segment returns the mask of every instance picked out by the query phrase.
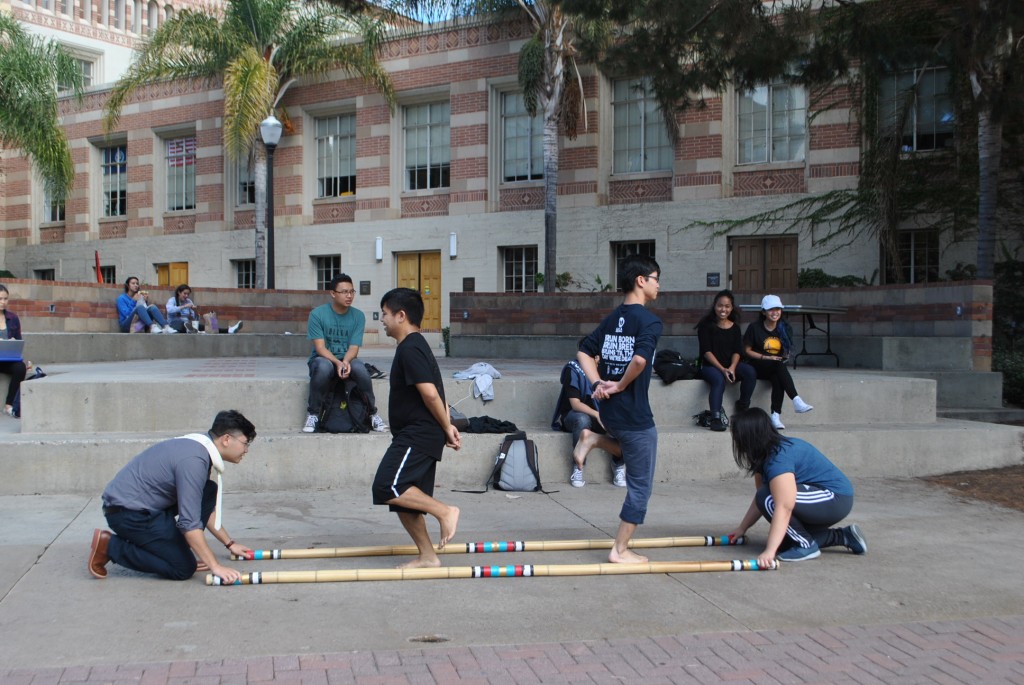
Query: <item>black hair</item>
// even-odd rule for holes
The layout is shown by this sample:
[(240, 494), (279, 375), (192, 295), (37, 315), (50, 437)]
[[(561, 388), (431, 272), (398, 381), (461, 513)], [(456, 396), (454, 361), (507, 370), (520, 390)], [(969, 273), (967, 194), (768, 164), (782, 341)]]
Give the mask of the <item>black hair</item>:
[(619, 280), (619, 288), (622, 293), (630, 293), (636, 286), (636, 279), (640, 276), (648, 276), (654, 271), (660, 276), (660, 267), (656, 261), (651, 257), (640, 255), (630, 255), (623, 260), (620, 267), (618, 276)]
[(135, 280), (139, 280), (138, 277), (134, 276), (130, 276), (125, 280), (124, 285), (124, 289), (125, 293), (127, 293), (129, 289), (129, 282), (134, 279)]
[(727, 319), (737, 324), (739, 320), (739, 311), (735, 304), (735, 298), (732, 291), (728, 289), (723, 289), (716, 294), (708, 311), (693, 328), (699, 328), (707, 324), (711, 324), (717, 322), (717, 317), (715, 309), (719, 299), (723, 297), (727, 297), (733, 305), (732, 311)]
[(1, 284), (0, 285), (0, 292), (8, 293), (9, 295), (9, 291), (8, 289), (5, 285)]
[(340, 283), (346, 282), (350, 284), (353, 284), (352, 278), (348, 275), (344, 273), (340, 273), (335, 275), (329, 283), (327, 289), (333, 291), (337, 286)]
[(384, 294), (380, 303), (382, 310), (386, 306), (391, 313), (396, 313), (400, 311), (404, 311), (409, 322), (417, 328), (421, 325), (424, 313), (424, 303), (418, 291), (408, 288), (396, 288)]
[(769, 416), (763, 409), (755, 407), (738, 412), (731, 417), (731, 432), (734, 459), (737, 465), (751, 475), (762, 472), (764, 465), (771, 456), (775, 454), (783, 443), (789, 441), (772, 426)]
[(209, 432), (214, 438), (227, 434), (242, 433), (250, 443), (256, 438), (256, 431), (254, 425), (246, 417), (236, 410), (225, 410), (219, 412), (216, 416)]
[(176, 306), (181, 304), (180, 294), (185, 290), (192, 291), (191, 287), (187, 284), (181, 284), (175, 289), (174, 298)]

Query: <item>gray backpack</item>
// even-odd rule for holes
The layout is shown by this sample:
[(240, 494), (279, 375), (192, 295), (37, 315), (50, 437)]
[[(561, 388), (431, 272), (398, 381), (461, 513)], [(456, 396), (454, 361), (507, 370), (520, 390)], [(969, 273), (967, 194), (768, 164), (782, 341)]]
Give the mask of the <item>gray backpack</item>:
[(539, 475), (538, 454), (534, 442), (528, 439), (525, 432), (518, 432), (505, 436), (500, 448), (490, 477), (485, 487), (493, 485), (495, 489), (509, 491), (542, 491)]

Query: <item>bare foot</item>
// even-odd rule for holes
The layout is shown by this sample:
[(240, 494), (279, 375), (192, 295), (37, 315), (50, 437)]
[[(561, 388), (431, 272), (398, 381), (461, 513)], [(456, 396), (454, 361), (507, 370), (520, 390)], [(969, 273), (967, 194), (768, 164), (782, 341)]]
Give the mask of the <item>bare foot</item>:
[(441, 534), (438, 548), (442, 550), (449, 541), (454, 537), (456, 531), (461, 509), (455, 506), (449, 506), (446, 513), (439, 519)]
[(416, 559), (400, 564), (394, 568), (398, 569), (435, 568), (441, 567), (441, 563), (439, 558), (435, 556), (433, 559), (418, 557)]
[(581, 433), (580, 438), (573, 450), (572, 458), (578, 468), (583, 469), (586, 457), (592, 449), (596, 446), (599, 437), (598, 434), (585, 428)]
[(648, 563), (648, 557), (637, 554), (628, 548), (623, 552), (619, 553), (613, 545), (608, 558), (610, 563)]

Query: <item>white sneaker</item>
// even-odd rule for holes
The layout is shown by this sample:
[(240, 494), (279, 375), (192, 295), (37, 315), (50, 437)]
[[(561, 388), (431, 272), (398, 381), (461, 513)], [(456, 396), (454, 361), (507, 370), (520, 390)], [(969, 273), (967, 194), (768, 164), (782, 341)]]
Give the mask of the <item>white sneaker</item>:
[(232, 334), (236, 333), (241, 330), (244, 324), (244, 321), (239, 321), (233, 325), (228, 328), (228, 334)]
[(617, 487), (626, 487), (626, 474), (625, 465), (623, 465), (614, 467), (613, 485)]
[(310, 413), (307, 417), (305, 424), (302, 429), (303, 432), (310, 433), (315, 432), (318, 422), (318, 417)]
[(169, 325), (165, 325), (167, 326), (163, 326), (162, 332), (165, 334), (173, 334), (177, 333), (176, 329), (175, 329)]
[(770, 418), (772, 425), (776, 430), (781, 430), (785, 429), (785, 427), (781, 420), (780, 414), (776, 412), (771, 412)]
[(813, 410), (813, 406), (806, 403), (799, 395), (793, 398), (792, 402), (796, 413), (805, 413)]
[(584, 479), (582, 470), (574, 466), (570, 479), (570, 483), (572, 487), (583, 487), (586, 482)]
[(149, 329), (149, 332), (153, 334), (159, 334), (163, 333), (163, 329), (158, 325), (156, 324), (152, 324)]
[(371, 427), (374, 432), (383, 432), (388, 431), (389, 427), (379, 415), (375, 414), (371, 418)]

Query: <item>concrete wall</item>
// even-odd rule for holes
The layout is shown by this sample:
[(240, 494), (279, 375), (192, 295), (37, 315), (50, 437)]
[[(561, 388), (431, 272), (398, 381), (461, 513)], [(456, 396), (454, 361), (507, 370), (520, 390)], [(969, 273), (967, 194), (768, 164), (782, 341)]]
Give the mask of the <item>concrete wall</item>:
[[(992, 286), (986, 281), (906, 286), (870, 286), (858, 288), (803, 289), (777, 293), (787, 305), (845, 308), (845, 312), (831, 315), (832, 345), (849, 348), (852, 366), (901, 370), (930, 369), (956, 369), (991, 370)], [(552, 355), (562, 358), (573, 353), (575, 340), (588, 333), (622, 298), (616, 293), (559, 293), (526, 295), (509, 293), (457, 293), (452, 295), (451, 353), (456, 356), (485, 356), (489, 345), (495, 357), (510, 356), (519, 351), (533, 357)], [(663, 292), (650, 307), (665, 324), (663, 347), (672, 346), (687, 355), (694, 351), (694, 325), (710, 308), (714, 292)], [(824, 347), (822, 332), (808, 328), (808, 348), (818, 351)], [(803, 320), (789, 313), (796, 337), (796, 350), (802, 347)], [(737, 304), (758, 303), (763, 293), (736, 292)], [(814, 325), (826, 328), (826, 316), (814, 315)], [(755, 313), (742, 314), (741, 322), (754, 321)]]

